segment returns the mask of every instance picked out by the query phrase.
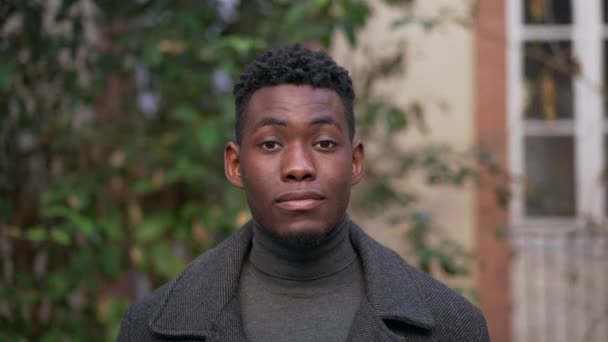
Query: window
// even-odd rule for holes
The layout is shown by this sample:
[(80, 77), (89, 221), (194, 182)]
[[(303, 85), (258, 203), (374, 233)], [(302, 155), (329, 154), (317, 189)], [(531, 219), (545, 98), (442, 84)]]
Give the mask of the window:
[(608, 80), (608, 39), (608, 0), (520, 0), (506, 2), (508, 14), (507, 32), (508, 90), (509, 167), (512, 174), (522, 176), (513, 191), (513, 200), (510, 210), (510, 221), (514, 228), (550, 230), (574, 228), (590, 220), (599, 221), (606, 217), (608, 205), (604, 206), (606, 195), (604, 180), (604, 156), (608, 157), (608, 139), (605, 128), (605, 120), (608, 116), (603, 94)]

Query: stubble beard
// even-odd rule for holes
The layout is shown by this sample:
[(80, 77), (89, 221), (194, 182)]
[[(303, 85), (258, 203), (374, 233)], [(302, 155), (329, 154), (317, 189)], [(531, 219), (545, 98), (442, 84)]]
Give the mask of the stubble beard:
[(314, 249), (321, 245), (324, 241), (328, 239), (336, 229), (336, 225), (320, 230), (306, 230), (294, 232), (285, 232), (281, 233), (277, 231), (267, 228), (262, 225), (261, 228), (278, 244), (289, 249), (305, 251)]

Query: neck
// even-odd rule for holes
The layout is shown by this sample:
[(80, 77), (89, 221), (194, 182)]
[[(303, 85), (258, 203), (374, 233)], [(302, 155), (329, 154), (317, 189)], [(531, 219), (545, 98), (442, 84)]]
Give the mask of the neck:
[(346, 216), (319, 244), (309, 248), (295, 249), (286, 245), (269, 235), (264, 228), (254, 222), (252, 247), (249, 258), (252, 264), (262, 272), (274, 277), (291, 280), (311, 280), (323, 278), (336, 273), (348, 266), (356, 259), (356, 254), (350, 242), (349, 235), (350, 220)]

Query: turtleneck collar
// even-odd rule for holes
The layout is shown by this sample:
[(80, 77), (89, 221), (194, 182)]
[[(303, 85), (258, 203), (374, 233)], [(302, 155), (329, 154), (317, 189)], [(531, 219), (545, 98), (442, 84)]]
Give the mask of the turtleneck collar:
[(282, 245), (267, 233), (263, 227), (254, 222), (252, 247), (249, 256), (249, 260), (253, 266), (265, 274), (278, 278), (290, 280), (313, 280), (323, 278), (335, 274), (350, 265), (356, 258), (356, 253), (350, 241), (349, 234), (350, 221), (346, 215), (342, 220), (320, 244), (309, 249), (295, 249)]

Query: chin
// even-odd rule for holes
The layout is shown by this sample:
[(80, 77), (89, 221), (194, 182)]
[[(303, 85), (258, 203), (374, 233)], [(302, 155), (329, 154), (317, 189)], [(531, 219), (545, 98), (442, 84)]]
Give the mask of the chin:
[(335, 225), (324, 224), (321, 222), (302, 221), (300, 222), (295, 222), (277, 227), (268, 232), (276, 241), (290, 248), (301, 249), (313, 248), (319, 245), (332, 231)]
[(301, 217), (299, 218), (295, 218), (286, 223), (280, 227), (276, 227), (281, 230), (280, 234), (325, 234), (332, 230), (336, 226), (338, 222), (336, 223), (327, 222), (326, 220), (322, 219), (317, 219), (305, 217)]
[(314, 248), (320, 245), (324, 241), (331, 231), (331, 229), (302, 229), (298, 230), (290, 230), (283, 232), (275, 237), (276, 241), (289, 248), (299, 250), (297, 249), (304, 250)]

